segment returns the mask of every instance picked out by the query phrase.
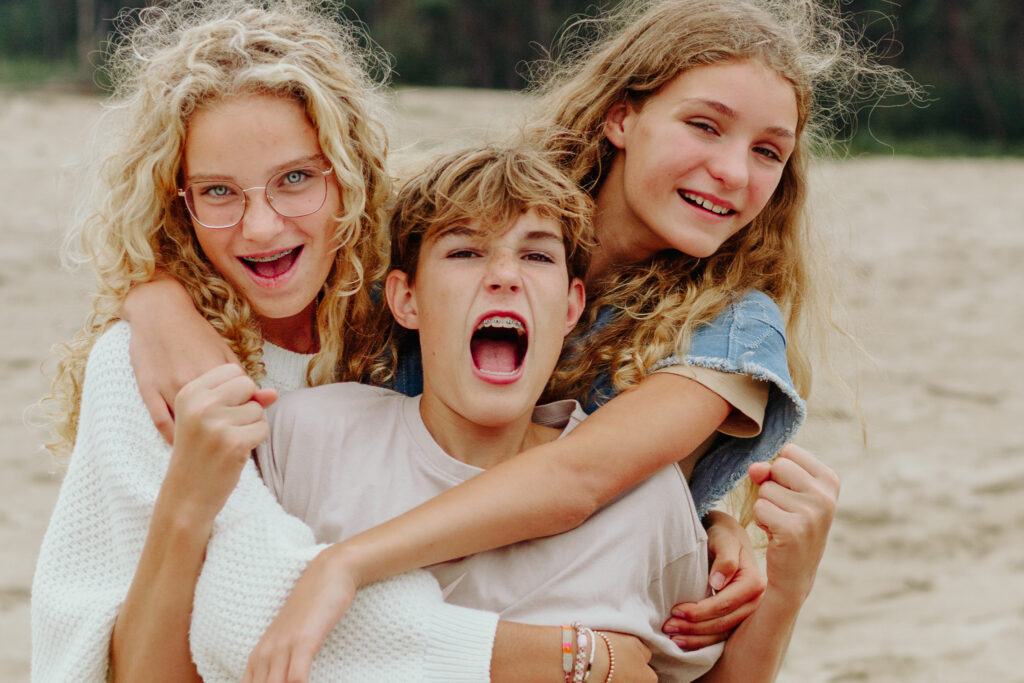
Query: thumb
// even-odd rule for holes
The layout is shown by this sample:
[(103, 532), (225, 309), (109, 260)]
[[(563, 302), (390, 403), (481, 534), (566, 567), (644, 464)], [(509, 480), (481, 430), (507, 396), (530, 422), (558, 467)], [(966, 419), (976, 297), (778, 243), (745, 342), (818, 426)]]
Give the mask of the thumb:
[(771, 464), (768, 462), (759, 462), (751, 464), (748, 468), (748, 475), (755, 485), (760, 485), (766, 482), (771, 477)]
[(275, 403), (279, 396), (277, 390), (272, 388), (259, 388), (254, 393), (252, 399), (261, 405), (262, 408), (267, 409), (274, 403)]

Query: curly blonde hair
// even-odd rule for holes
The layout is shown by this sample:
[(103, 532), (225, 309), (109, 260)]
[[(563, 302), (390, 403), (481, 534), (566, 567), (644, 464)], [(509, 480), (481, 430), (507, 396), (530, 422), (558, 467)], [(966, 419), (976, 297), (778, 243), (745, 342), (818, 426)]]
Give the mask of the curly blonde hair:
[(809, 156), (827, 152), (832, 133), (857, 102), (891, 92), (915, 96), (915, 86), (897, 70), (879, 64), (870, 50), (856, 46), (853, 34), (840, 16), (817, 0), (658, 0), (626, 3), (608, 16), (576, 22), (562, 38), (562, 60), (549, 65), (527, 136), (558, 155), (570, 176), (596, 197), (616, 151), (604, 135), (605, 115), (622, 102), (637, 108), (680, 74), (695, 67), (756, 59), (780, 74), (793, 86), (798, 106), (797, 143), (777, 188), (764, 210), (709, 258), (696, 258), (673, 250), (660, 253), (649, 261), (617, 269), (598, 284), (584, 317), (592, 323), (600, 307), (611, 305), (618, 311), (609, 325), (593, 335), (580, 332), (570, 343), (551, 384), (551, 394), (587, 400), (596, 376), (608, 372), (617, 391), (638, 383), (659, 359), (684, 352), (696, 327), (709, 323), (745, 290), (758, 289), (775, 299), (787, 322), (789, 366), (798, 392), (806, 397), (811, 385), (808, 341), (831, 323), (831, 295), (818, 273), (820, 248), (809, 233), (805, 215)]
[[(525, 144), (504, 147), (488, 146), (457, 151), (440, 157), (403, 185), (390, 212), (388, 223), (391, 235), (390, 268), (405, 272), (410, 284), (414, 283), (422, 244), (450, 228), (475, 223), (483, 236), (502, 234), (523, 213), (530, 210), (560, 223), (569, 278), (581, 278), (585, 275), (594, 241), (592, 231), (593, 201), (543, 153)], [(404, 348), (416, 334), (395, 323), (386, 307), (382, 307), (381, 317), (378, 322), (383, 348), (368, 379), (373, 384), (385, 384), (393, 378), (400, 348)]]
[(112, 132), (112, 149), (96, 166), (91, 198), (64, 247), (69, 260), (91, 265), (99, 284), (85, 327), (68, 343), (58, 346), (59, 362), (50, 395), (44, 400), (55, 423), (56, 439), (47, 446), (58, 458), (69, 455), (76, 435), (85, 362), (95, 340), (115, 321), (130, 286), (150, 280), (159, 268), (177, 278), (191, 295), (197, 307), (225, 339), (252, 376), (260, 376), (262, 335), (248, 303), (212, 266), (202, 250), (177, 190), (189, 120), (194, 111), (226, 97), (266, 93), (302, 103), (340, 188), (341, 211), (334, 219), (335, 259), (316, 310), (321, 347), (307, 370), (311, 384), (361, 376), (366, 357), (361, 351), (370, 341), (361, 330), (373, 306), (365, 283), (381, 278), (386, 244), (382, 218), (393, 188), (385, 166), (387, 143), (370, 69), (386, 76), (388, 61), (362, 46), (356, 29), (333, 21), (320, 4), (295, 0), (255, 3), (238, 0), (184, 1), (165, 7), (145, 9), (119, 18), (119, 38), (114, 41), (107, 68), (114, 90), (104, 121)]

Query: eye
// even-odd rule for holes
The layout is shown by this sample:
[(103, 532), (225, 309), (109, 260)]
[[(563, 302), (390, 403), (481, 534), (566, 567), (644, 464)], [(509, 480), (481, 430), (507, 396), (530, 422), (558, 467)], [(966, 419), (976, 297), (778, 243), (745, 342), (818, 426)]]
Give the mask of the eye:
[(479, 257), (480, 253), (476, 250), (468, 248), (457, 248), (451, 250), (446, 253), (445, 258), (450, 259), (467, 259)]
[(687, 125), (709, 134), (718, 134), (717, 128), (711, 123), (704, 120), (687, 120)]
[(779, 152), (769, 147), (757, 146), (753, 148), (754, 153), (770, 160), (782, 162), (783, 160)]
[(538, 251), (532, 251), (524, 254), (523, 259), (527, 261), (542, 263), (556, 263), (556, 259), (547, 253)]
[(303, 169), (297, 169), (295, 170), (287, 171), (282, 176), (282, 183), (286, 185), (291, 185), (300, 183), (311, 177), (312, 173), (310, 171)]
[(228, 197), (233, 193), (232, 188), (226, 185), (220, 184), (212, 184), (214, 185), (203, 186), (200, 191), (200, 194), (205, 197), (211, 199), (220, 199)]

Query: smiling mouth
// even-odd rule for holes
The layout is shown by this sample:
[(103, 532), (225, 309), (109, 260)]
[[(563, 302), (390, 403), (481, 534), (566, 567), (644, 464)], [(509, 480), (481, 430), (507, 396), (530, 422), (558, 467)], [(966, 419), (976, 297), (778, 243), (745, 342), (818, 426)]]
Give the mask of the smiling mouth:
[(709, 200), (694, 193), (690, 192), (679, 191), (678, 194), (687, 203), (717, 215), (722, 216), (727, 216), (736, 213), (736, 211), (723, 206), (718, 205)]
[(476, 369), (484, 374), (509, 377), (515, 375), (520, 369), (528, 347), (528, 341), (526, 328), (522, 321), (510, 316), (500, 315), (492, 315), (482, 320), (474, 331), (470, 343), (471, 356)]
[(254, 274), (262, 278), (273, 279), (289, 271), (296, 261), (303, 247), (299, 246), (294, 248), (266, 256), (254, 257), (238, 257), (239, 261)]

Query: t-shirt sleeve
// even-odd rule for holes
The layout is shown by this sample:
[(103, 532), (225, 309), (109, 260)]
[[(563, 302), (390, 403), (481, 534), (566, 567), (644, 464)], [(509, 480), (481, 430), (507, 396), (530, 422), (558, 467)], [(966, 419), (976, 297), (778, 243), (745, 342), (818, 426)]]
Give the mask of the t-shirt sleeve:
[(769, 393), (769, 384), (746, 374), (726, 372), (682, 363), (659, 368), (655, 373), (669, 373), (689, 378), (701, 384), (727, 401), (734, 408), (719, 428), (719, 432), (731, 436), (747, 438), (758, 435), (761, 430)]

